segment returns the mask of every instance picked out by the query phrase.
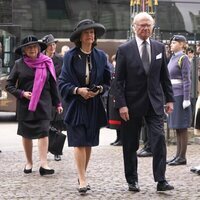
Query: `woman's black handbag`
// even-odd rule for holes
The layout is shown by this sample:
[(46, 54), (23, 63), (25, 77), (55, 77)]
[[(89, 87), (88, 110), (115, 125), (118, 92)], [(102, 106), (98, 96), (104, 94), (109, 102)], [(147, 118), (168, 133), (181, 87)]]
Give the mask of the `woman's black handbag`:
[(59, 131), (55, 128), (52, 125), (49, 130), (49, 142), (48, 151), (55, 155), (62, 155), (62, 152), (64, 145), (66, 137), (66, 135)]

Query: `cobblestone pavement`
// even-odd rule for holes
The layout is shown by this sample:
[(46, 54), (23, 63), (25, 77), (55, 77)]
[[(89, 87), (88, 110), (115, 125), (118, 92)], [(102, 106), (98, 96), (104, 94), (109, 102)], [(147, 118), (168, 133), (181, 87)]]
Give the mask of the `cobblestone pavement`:
[[(66, 143), (64, 150), (64, 154), (62, 157), (62, 161), (58, 162), (53, 160), (53, 155), (48, 154), (48, 158), (50, 167), (54, 168), (56, 172), (54, 175), (47, 177), (41, 177), (38, 172), (39, 166), (37, 144), (34, 143), (34, 162), (33, 173), (29, 175), (25, 175), (23, 172), (25, 161), (20, 137), (16, 135), (16, 123), (0, 123), (0, 149), (3, 151), (0, 154), (0, 200), (19, 200), (23, 199), (28, 200), (44, 200), (48, 199), (57, 200), (91, 200), (127, 200), (131, 199), (138, 200), (160, 200), (164, 199), (189, 200), (195, 200), (200, 199), (200, 176), (191, 173), (189, 168), (200, 164), (199, 154), (200, 150), (200, 145), (193, 144), (189, 145), (187, 153), (188, 163), (184, 166), (167, 166), (166, 176), (168, 181), (175, 186), (175, 190), (161, 193), (156, 192), (156, 183), (154, 183), (152, 173), (152, 158), (139, 158), (138, 168), (139, 178), (139, 183), (142, 190), (138, 193), (134, 193), (127, 190), (127, 185), (124, 177), (122, 153), (121, 147), (114, 147), (109, 145), (115, 138), (115, 132), (107, 129), (102, 129), (101, 134), (101, 141), (100, 146), (94, 148), (88, 170), (88, 180), (92, 190), (88, 192), (86, 196), (80, 196), (77, 191), (77, 177), (73, 155), (73, 148), (69, 148)], [(172, 156), (177, 146), (171, 145), (166, 148), (168, 148), (168, 158)]]

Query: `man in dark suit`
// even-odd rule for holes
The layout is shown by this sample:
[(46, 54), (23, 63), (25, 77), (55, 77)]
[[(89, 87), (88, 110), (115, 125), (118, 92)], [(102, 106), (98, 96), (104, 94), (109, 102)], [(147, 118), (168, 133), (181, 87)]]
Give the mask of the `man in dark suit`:
[(123, 151), (125, 174), (126, 179), (130, 191), (138, 192), (140, 189), (138, 184), (137, 163), (137, 156), (136, 152), (139, 147), (139, 136), (141, 129), (143, 117), (145, 119), (149, 133), (152, 152), (153, 154), (153, 173), (155, 182), (158, 182), (157, 187), (157, 191), (165, 191), (175, 189), (166, 180), (165, 176), (166, 166), (166, 147), (164, 131), (164, 97), (165, 99), (165, 112), (169, 113), (173, 111), (173, 95), (172, 88), (168, 73), (166, 61), (165, 46), (159, 42), (156, 41), (149, 38), (152, 34), (154, 23), (154, 19), (147, 13), (143, 12), (136, 15), (133, 21), (133, 26), (135, 33), (135, 38), (119, 47), (117, 53), (115, 91), (116, 105), (115, 107), (119, 109), (119, 113), (122, 119), (122, 123), (121, 127), (123, 144)]

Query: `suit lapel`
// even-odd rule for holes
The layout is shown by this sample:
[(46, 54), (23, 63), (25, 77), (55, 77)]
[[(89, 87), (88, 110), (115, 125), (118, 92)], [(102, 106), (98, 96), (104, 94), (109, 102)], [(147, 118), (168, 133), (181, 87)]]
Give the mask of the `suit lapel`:
[(150, 40), (151, 54), (151, 58), (150, 69), (149, 69), (150, 71), (152, 67), (155, 60), (156, 54), (155, 56), (155, 51), (156, 47), (155, 49), (155, 43), (151, 40)]

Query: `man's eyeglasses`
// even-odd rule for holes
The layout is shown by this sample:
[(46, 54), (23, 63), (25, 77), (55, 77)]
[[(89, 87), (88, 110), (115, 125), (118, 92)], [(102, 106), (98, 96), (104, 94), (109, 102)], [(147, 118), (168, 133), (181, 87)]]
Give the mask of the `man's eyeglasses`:
[(154, 25), (150, 24), (137, 24), (135, 25), (143, 29), (146, 28), (150, 28)]

